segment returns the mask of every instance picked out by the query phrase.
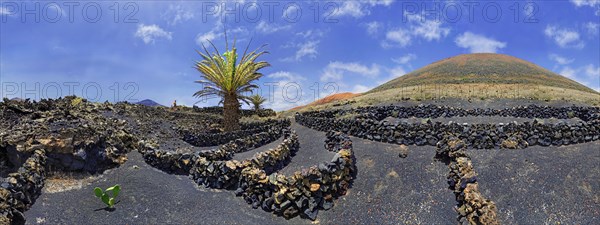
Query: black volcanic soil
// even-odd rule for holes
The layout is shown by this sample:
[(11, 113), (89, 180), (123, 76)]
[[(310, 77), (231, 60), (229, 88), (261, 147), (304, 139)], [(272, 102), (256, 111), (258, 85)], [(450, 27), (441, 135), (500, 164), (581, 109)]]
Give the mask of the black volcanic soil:
[[(188, 177), (167, 174), (146, 164), (139, 153), (133, 152), (128, 154), (129, 160), (121, 167), (108, 171), (99, 179), (81, 189), (57, 193), (43, 193), (31, 209), (25, 212), (27, 223), (34, 224), (38, 221), (51, 224), (75, 224), (85, 221), (90, 224), (155, 224), (159, 223), (178, 224), (216, 223), (223, 224), (310, 224), (311, 221), (298, 218), (286, 220), (259, 209), (254, 209), (230, 191), (199, 188)], [(433, 161), (434, 151), (433, 147), (410, 147), (409, 157), (402, 159), (398, 157), (397, 145), (374, 142), (353, 138), (353, 143), (357, 160), (358, 175), (347, 195), (342, 197), (336, 201), (336, 206), (328, 211), (320, 211), (318, 219), (321, 223), (397, 223), (404, 221), (414, 223), (419, 222), (431, 224), (450, 223), (454, 220), (455, 214), (452, 207), (455, 203), (451, 192), (447, 190), (445, 182), (446, 166), (442, 163)], [(296, 130), (304, 145), (285, 170), (295, 171), (304, 166), (315, 165), (324, 160), (329, 160), (334, 156), (323, 149), (324, 134), (295, 124), (291, 127)], [(115, 210), (111, 212), (103, 209), (104, 204), (91, 193), (96, 185), (104, 188), (117, 183), (121, 184), (123, 190)], [(307, 144), (311, 145), (311, 150), (303, 153)], [(311, 155), (318, 152), (326, 152), (323, 156)], [(135, 164), (140, 169), (132, 169)]]
[(472, 157), (473, 165), (478, 173), (480, 189), (485, 196), (495, 201), (498, 208), (499, 219), (506, 224), (598, 224), (600, 220), (600, 143), (595, 142), (557, 147), (542, 147), (536, 146), (521, 150), (470, 150), (468, 154)]
[[(28, 224), (42, 223), (47, 224), (189, 224), (208, 223), (229, 224), (245, 224), (274, 223), (279, 219), (261, 211), (253, 209), (240, 198), (236, 197), (233, 192), (200, 188), (186, 176), (172, 175), (165, 173), (146, 164), (140, 154), (132, 151), (128, 156), (129, 160), (119, 168), (108, 171), (98, 180), (89, 185), (77, 190), (73, 190), (60, 193), (43, 193), (31, 209), (25, 212), (26, 219)], [(120, 184), (122, 190), (114, 211), (106, 211), (103, 203), (93, 195), (93, 188), (97, 186), (105, 188), (115, 184)], [(140, 169), (133, 169), (134, 164)]]
[[(151, 167), (145, 163), (140, 154), (135, 151), (129, 153), (127, 162), (119, 167), (107, 171), (89, 185), (82, 188), (58, 193), (44, 192), (25, 214), (28, 224), (246, 224), (429, 224), (456, 224), (455, 199), (446, 182), (448, 167), (443, 163), (434, 160), (435, 148), (430, 146), (408, 146), (408, 157), (402, 158), (398, 157), (400, 146), (371, 141), (352, 137), (357, 164), (357, 175), (348, 193), (335, 201), (335, 206), (327, 211), (320, 211), (316, 222), (295, 217), (290, 221), (259, 209), (254, 209), (231, 191), (200, 188), (186, 176), (171, 175)], [(521, 150), (468, 150), (478, 175), (479, 189), (484, 196), (496, 202), (499, 218), (502, 224), (538, 224), (547, 223), (600, 224), (600, 141), (564, 147), (542, 147), (536, 146)], [(324, 150), (323, 145), (325, 134), (293, 123), (291, 128), (297, 131), (301, 147), (297, 154), (281, 172), (287, 174), (331, 159), (334, 155)], [(97, 186), (105, 188), (118, 183), (123, 188), (114, 212), (105, 210), (102, 202), (94, 196), (92, 190)], [(177, 136), (171, 131), (172, 123), (157, 122), (148, 130), (140, 130), (138, 134), (161, 138)], [(518, 105), (507, 101), (496, 106), (486, 102), (470, 102), (453, 103), (464, 108), (502, 108)], [(256, 152), (265, 151), (282, 143), (281, 139), (246, 153), (235, 154), (238, 160), (252, 157)], [(179, 139), (167, 139), (162, 143), (185, 144)], [(463, 122), (482, 122), (475, 118), (463, 118)], [(129, 120), (133, 127), (138, 126), (133, 119)], [(560, 107), (573, 104), (555, 103)]]

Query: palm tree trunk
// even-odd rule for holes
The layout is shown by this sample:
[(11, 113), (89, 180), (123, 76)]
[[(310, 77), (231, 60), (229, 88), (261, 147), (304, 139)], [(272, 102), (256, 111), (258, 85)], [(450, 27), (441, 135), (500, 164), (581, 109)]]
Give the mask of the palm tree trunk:
[(224, 127), (225, 131), (231, 131), (238, 130), (240, 129), (239, 122), (239, 103), (235, 94), (226, 94), (224, 97), (224, 113), (223, 111)]

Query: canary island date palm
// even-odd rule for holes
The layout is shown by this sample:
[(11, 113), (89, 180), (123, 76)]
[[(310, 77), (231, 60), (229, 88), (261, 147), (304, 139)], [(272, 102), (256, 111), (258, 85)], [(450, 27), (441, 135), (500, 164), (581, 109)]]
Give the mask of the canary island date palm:
[(268, 100), (260, 95), (256, 94), (248, 97), (248, 100), (252, 105), (254, 109), (254, 110), (259, 111), (257, 110), (261, 109), (261, 105)]
[(261, 50), (266, 45), (264, 45), (248, 53), (249, 43), (244, 52), (240, 57), (235, 46), (235, 39), (230, 50), (225, 35), (226, 43), (226, 51), (221, 55), (213, 43), (209, 41), (213, 49), (211, 54), (203, 44), (203, 52), (197, 51), (203, 59), (195, 64), (195, 68), (200, 72), (203, 79), (195, 82), (203, 85), (202, 89), (194, 94), (195, 97), (200, 97), (217, 96), (222, 98), (223, 106), (223, 124), (225, 131), (239, 130), (240, 106), (239, 100), (247, 102), (243, 94), (249, 92), (258, 87), (257, 85), (252, 83), (264, 75), (258, 71), (271, 65), (267, 62), (263, 61), (256, 61), (260, 56), (269, 52)]

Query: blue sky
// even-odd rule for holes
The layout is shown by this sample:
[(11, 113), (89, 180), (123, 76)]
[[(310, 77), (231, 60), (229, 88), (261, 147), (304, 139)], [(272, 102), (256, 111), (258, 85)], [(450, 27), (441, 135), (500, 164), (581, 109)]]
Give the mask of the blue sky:
[[(367, 1), (170, 1), (124, 2), (104, 1), (90, 2), (40, 2), (0, 1), (0, 77), (2, 97), (25, 97), (37, 99), (75, 94), (97, 101), (111, 101), (152, 99), (167, 106), (176, 98), (180, 104), (191, 105), (199, 101), (191, 95), (202, 86), (192, 82), (201, 78), (193, 68), (194, 62), (200, 58), (196, 51), (209, 39), (220, 48), (224, 48), (223, 30), (227, 30), (230, 39), (236, 38), (241, 49), (252, 39), (251, 49), (266, 43), (270, 53), (262, 58), (272, 64), (257, 83), (261, 86), (261, 94), (270, 98), (266, 106), (281, 110), (308, 103), (334, 92), (361, 92), (438, 60), (464, 53), (479, 52), (495, 52), (519, 57), (582, 83), (596, 90), (600, 90), (600, 0), (530, 1)], [(216, 99), (198, 102), (199, 106), (215, 105)]]

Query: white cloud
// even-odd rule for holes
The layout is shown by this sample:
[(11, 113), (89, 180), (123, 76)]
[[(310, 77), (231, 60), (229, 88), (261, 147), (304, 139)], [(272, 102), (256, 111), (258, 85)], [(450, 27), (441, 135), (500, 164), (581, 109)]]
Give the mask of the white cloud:
[(392, 79), (395, 78), (405, 75), (407, 72), (403, 69), (405, 68), (400, 67), (396, 67), (390, 70), (390, 74)]
[(390, 6), (393, 2), (394, 4), (395, 0), (368, 0), (368, 4), (372, 6), (382, 5), (385, 6)]
[(166, 11), (162, 16), (167, 22), (169, 25), (173, 26), (177, 24), (194, 18), (194, 12), (188, 8), (187, 8), (180, 4), (176, 5), (169, 5), (168, 9)]
[[(392, 30), (391, 30), (386, 33), (386, 40), (388, 40), (394, 43), (398, 46), (401, 47), (405, 47), (411, 44), (412, 38), (410, 31), (401, 28), (397, 28)], [(386, 42), (382, 43), (385, 45), (390, 45)]]
[(523, 12), (524, 16), (529, 17), (533, 16), (533, 15), (535, 12), (534, 11), (536, 8), (535, 2), (533, 2), (529, 1), (525, 3), (523, 7)]
[(379, 32), (379, 30), (381, 27), (382, 26), (380, 22), (374, 21), (372, 22), (371, 22), (364, 24), (366, 26), (367, 32), (370, 36), (376, 36)]
[(0, 15), (14, 15), (7, 9), (9, 8), (4, 7), (0, 7)]
[[(217, 20), (217, 22), (213, 28), (207, 32), (197, 34), (196, 38), (195, 40), (197, 45), (202, 46), (209, 46), (209, 41), (211, 42), (218, 38), (220, 38), (224, 36), (224, 30), (223, 25), (221, 21)], [(238, 41), (242, 40), (238, 37), (240, 36), (244, 36), (249, 32), (245, 29), (247, 28), (240, 27), (236, 27), (236, 28), (227, 29), (227, 34), (229, 39), (230, 38), (232, 34), (237, 37), (237, 41)]]
[(356, 1), (345, 1), (335, 7), (334, 8), (333, 15), (336, 16), (351, 16), (357, 18), (363, 17), (364, 16), (370, 13), (360, 2)]
[(297, 74), (286, 71), (279, 71), (277, 72), (266, 75), (266, 77), (273, 79), (275, 83), (269, 83), (270, 87), (263, 90), (262, 95), (266, 97), (268, 101), (267, 101), (266, 105), (271, 108), (277, 111), (289, 109), (298, 106), (310, 103), (310, 97), (306, 96), (309, 93), (302, 91), (303, 83), (306, 79), (302, 76)]
[(312, 29), (301, 32), (296, 33), (296, 36), (299, 36), (306, 39), (307, 38), (318, 38), (323, 36), (324, 34), (324, 32), (320, 30)]
[(577, 7), (585, 6), (596, 7), (594, 6), (599, 5), (600, 7), (600, 0), (569, 0)]
[(324, 82), (327, 81), (342, 81), (345, 74), (347, 72), (370, 78), (374, 78), (378, 76), (380, 72), (380, 66), (376, 64), (372, 64), (371, 67), (360, 64), (361, 63), (353, 62), (346, 63), (344, 62), (335, 61), (329, 63), (324, 70), (320, 78), (320, 80)]
[(468, 31), (456, 37), (455, 42), (457, 46), (463, 48), (467, 48), (472, 53), (496, 53), (500, 49), (504, 48), (507, 44), (505, 42), (501, 42), (481, 35), (472, 33)]
[(320, 42), (320, 37), (322, 37), (324, 33), (319, 30), (306, 30), (308, 31), (300, 32), (296, 33), (296, 36), (303, 41), (291, 42), (282, 46), (282, 48), (296, 48), (295, 55), (281, 59), (281, 61), (290, 62), (296, 61), (297, 62), (301, 61), (305, 58), (313, 59), (317, 57), (318, 53), (318, 45)]
[(145, 44), (155, 43), (156, 40), (159, 39), (163, 38), (169, 40), (173, 39), (172, 38), (172, 32), (168, 32), (164, 30), (157, 25), (153, 24), (154, 25), (147, 25), (142, 24), (138, 25), (138, 28), (135, 33), (135, 37), (139, 37), (143, 40)]
[(308, 57), (309, 58), (314, 59), (318, 53), (317, 48), (320, 41), (308, 41), (299, 45), (299, 49), (296, 52), (294, 59), (297, 61), (301, 61), (304, 57)]
[(277, 71), (279, 72), (272, 73), (266, 76), (269, 78), (276, 79), (295, 80), (305, 80), (305, 78), (298, 76), (297, 76), (290, 72), (284, 71)]
[(586, 75), (590, 78), (594, 79), (596, 78), (600, 78), (600, 67), (596, 67), (592, 64), (588, 64), (588, 65), (584, 67), (584, 69), (585, 75)]
[(302, 16), (302, 7), (296, 4), (289, 4), (283, 13), (282, 18), (287, 19), (293, 19), (297, 17), (299, 17), (298, 18)]
[(284, 25), (270, 24), (264, 21), (260, 21), (256, 27), (256, 30), (262, 33), (267, 34), (273, 33), (278, 31), (290, 29), (291, 27), (291, 25)]
[(409, 46), (414, 38), (422, 38), (428, 41), (439, 40), (448, 36), (451, 29), (448, 27), (444, 27), (441, 21), (433, 19), (428, 19), (421, 14), (410, 13), (405, 11), (404, 15), (407, 19), (407, 26), (394, 28), (388, 31), (386, 35), (386, 40), (382, 44), (383, 47), (389, 47), (393, 46), (404, 47)]
[(372, 89), (372, 88), (362, 85), (358, 84), (359, 85), (355, 85), (352, 90), (353, 93), (363, 93), (368, 91)]
[(447, 36), (450, 32), (450, 28), (442, 27), (441, 21), (437, 20), (427, 20), (424, 16), (417, 14), (412, 14), (405, 11), (404, 13), (408, 20), (408, 21), (412, 23), (412, 33), (425, 39), (429, 41), (435, 40), (439, 40)]
[(564, 65), (572, 63), (574, 60), (572, 57), (571, 59), (560, 56), (556, 54), (550, 54), (549, 57), (552, 60), (561, 65)]
[(413, 60), (417, 58), (415, 54), (409, 53), (405, 55), (397, 58), (392, 58), (391, 60), (396, 63), (401, 64), (406, 64)]
[(588, 22), (587, 24), (586, 22), (584, 26), (587, 31), (589, 35), (598, 35), (600, 31), (600, 24), (592, 22)]
[(577, 72), (578, 71), (568, 66), (565, 66), (559, 73), (559, 74), (571, 79), (574, 79), (576, 76)]
[(589, 81), (596, 83), (600, 83), (600, 67), (597, 67), (592, 64), (590, 64), (577, 68), (573, 68), (569, 66), (565, 66), (560, 70), (559, 74), (583, 84), (589, 86)]
[(570, 0), (577, 8), (582, 7), (588, 6), (589, 7), (594, 8), (596, 9), (595, 14), (596, 16), (600, 16), (600, 0)]
[(218, 37), (222, 36), (221, 35), (220, 33), (216, 33), (215, 29), (211, 30), (210, 31), (203, 34), (198, 34), (196, 38), (196, 44), (202, 46), (209, 46), (209, 43), (207, 42), (211, 42)]
[(367, 1), (351, 1), (335, 2), (335, 5), (332, 10), (324, 14), (328, 16), (331, 15), (338, 17), (345, 16), (350, 16), (356, 18), (360, 18), (371, 13), (370, 10), (373, 7), (381, 5), (382, 6), (390, 6), (395, 0), (369, 0)]
[(575, 48), (580, 49), (584, 47), (584, 42), (580, 40), (580, 34), (576, 31), (551, 25), (549, 25), (544, 29), (544, 34), (548, 37), (554, 40), (557, 45), (563, 48)]

